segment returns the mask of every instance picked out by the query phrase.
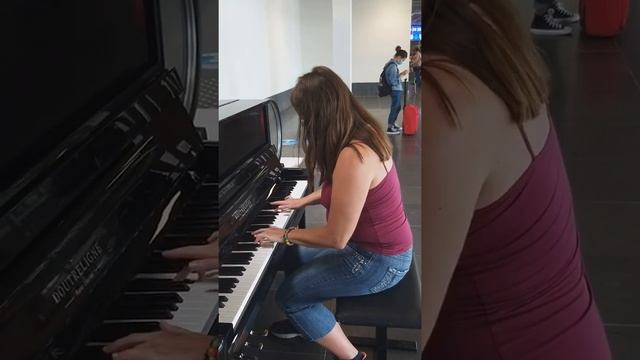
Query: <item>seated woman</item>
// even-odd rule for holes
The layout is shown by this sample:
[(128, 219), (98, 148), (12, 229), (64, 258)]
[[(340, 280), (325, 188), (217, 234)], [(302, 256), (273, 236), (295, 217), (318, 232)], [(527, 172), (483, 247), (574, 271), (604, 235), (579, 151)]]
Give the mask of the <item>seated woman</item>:
[[(327, 226), (307, 229), (289, 229), (267, 228), (254, 231), (256, 242), (281, 242), (291, 246), (287, 252), (288, 276), (277, 292), (277, 301), (292, 322), (281, 322), (273, 326), (273, 333), (282, 337), (293, 337), (299, 335), (319, 343), (341, 359), (365, 359), (367, 354), (358, 351), (349, 341), (336, 321), (334, 315), (322, 305), (323, 301), (339, 297), (363, 295), (379, 292), (396, 285), (408, 271), (412, 260), (412, 235), (402, 202), (399, 180), (392, 158), (390, 143), (382, 127), (356, 100), (339, 77), (327, 67), (316, 67), (309, 73), (302, 76), (293, 90), (291, 101), (301, 120), (301, 135), (306, 165), (310, 172), (310, 184), (314, 183), (314, 170), (319, 171), (322, 188), (301, 199), (290, 199), (273, 203), (281, 209), (294, 209), (321, 202), (327, 209)], [(114, 359), (127, 360), (200, 360), (211, 341), (210, 337), (192, 333), (164, 324), (161, 331), (144, 334), (132, 334), (105, 347), (105, 351), (112, 354)], [(185, 271), (202, 273), (217, 266), (216, 252), (212, 244), (169, 250), (163, 254), (171, 258), (192, 260)]]
[(442, 0), (423, 2), (425, 37), (423, 104), (426, 120), (423, 133), (422, 245), (423, 319), (424, 359), (451, 360), (465, 359), (484, 360), (610, 360), (611, 356), (602, 323), (584, 269), (574, 215), (571, 192), (557, 138), (547, 107), (549, 93), (545, 68), (530, 38), (520, 24), (509, 0)]
[(290, 321), (276, 323), (271, 329), (275, 336), (293, 337), (299, 334), (322, 345), (340, 359), (364, 359), (366, 354), (360, 353), (348, 340), (331, 312), (321, 303), (332, 298), (371, 294), (385, 290), (397, 284), (408, 271), (412, 260), (412, 235), (402, 202), (399, 180), (391, 155), (391, 147), (383, 128), (356, 100), (339, 76), (326, 67), (317, 67), (300, 78), (291, 95), (291, 102), (301, 121), (301, 142), (305, 155), (305, 163), (310, 175), (310, 184), (314, 183), (314, 170), (319, 173), (320, 189), (299, 200), (286, 200), (276, 204), (281, 208), (296, 208), (321, 202), (327, 209), (327, 224), (321, 227), (304, 229), (289, 229), (267, 228), (254, 231), (256, 241), (280, 242), (290, 245), (286, 263), (288, 275), (277, 292), (276, 300)]

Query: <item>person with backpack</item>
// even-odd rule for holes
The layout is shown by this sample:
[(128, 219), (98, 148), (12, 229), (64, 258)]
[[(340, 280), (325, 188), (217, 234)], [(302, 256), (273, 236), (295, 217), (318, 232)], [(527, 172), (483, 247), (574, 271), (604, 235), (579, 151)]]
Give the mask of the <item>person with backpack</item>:
[(570, 35), (572, 32), (572, 28), (567, 24), (578, 22), (580, 19), (580, 15), (566, 10), (558, 0), (535, 0), (534, 2), (535, 14), (530, 29), (531, 33), (535, 35)]
[(394, 135), (400, 134), (402, 129), (396, 124), (396, 120), (402, 107), (402, 103), (403, 87), (401, 77), (407, 74), (408, 70), (404, 70), (400, 73), (398, 66), (402, 64), (407, 58), (407, 51), (403, 50), (400, 45), (395, 48), (396, 52), (394, 57), (385, 64), (382, 76), (381, 76), (383, 83), (386, 82), (386, 86), (390, 88), (391, 103), (388, 121), (387, 134)]

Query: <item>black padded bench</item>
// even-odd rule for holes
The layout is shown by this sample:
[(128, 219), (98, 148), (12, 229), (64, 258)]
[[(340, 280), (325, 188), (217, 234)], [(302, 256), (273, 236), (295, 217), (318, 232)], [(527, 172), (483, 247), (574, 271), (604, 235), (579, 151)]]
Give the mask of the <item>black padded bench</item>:
[(416, 341), (391, 340), (387, 338), (387, 328), (421, 329), (421, 286), (414, 256), (409, 272), (405, 276), (397, 285), (385, 291), (376, 294), (354, 297), (340, 298), (336, 299), (336, 318), (340, 324), (371, 327), (376, 327), (376, 338), (348, 337), (355, 346), (363, 346), (376, 349), (376, 360), (386, 360), (388, 350), (393, 349), (413, 351), (419, 351)]

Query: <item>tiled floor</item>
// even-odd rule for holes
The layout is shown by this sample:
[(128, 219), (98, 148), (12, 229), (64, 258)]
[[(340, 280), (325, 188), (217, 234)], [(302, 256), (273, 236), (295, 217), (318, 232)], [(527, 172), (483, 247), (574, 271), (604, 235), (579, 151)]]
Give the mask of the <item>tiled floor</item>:
[[(640, 36), (640, 2), (632, 1), (631, 18), (625, 33), (618, 38), (604, 39), (587, 38), (579, 34), (563, 38), (540, 38), (536, 39), (551, 69), (553, 88), (551, 108), (563, 150), (568, 172), (572, 183), (578, 221), (587, 269), (601, 314), (605, 323), (615, 360), (640, 360), (640, 237), (640, 113), (640, 48), (637, 41)], [(525, 19), (530, 15), (528, 1), (518, 2)], [(565, 1), (568, 8), (576, 9), (576, 1)]]
[[(420, 253), (420, 240), (421, 236), (419, 195), (420, 191), (420, 135), (412, 136), (395, 135), (389, 137), (394, 148), (394, 160), (399, 174), (407, 214), (413, 231), (416, 254)], [(308, 359), (312, 360), (333, 359), (332, 354), (327, 354), (320, 346), (301, 340), (281, 340), (271, 337), (265, 338), (253, 338), (251, 342), (261, 342), (265, 345), (260, 358), (284, 360), (291, 359)], [(273, 301), (273, 295), (282, 279), (280, 275), (275, 281), (270, 295), (265, 304), (256, 328), (261, 329), (267, 328), (273, 321), (285, 318)], [(380, 121), (381, 125), (386, 125), (390, 98), (359, 98), (362, 104)], [(288, 110), (283, 117), (283, 138), (297, 140), (298, 128), (298, 119), (293, 110)], [(306, 223), (308, 227), (323, 225), (325, 221), (325, 211), (320, 205), (306, 209)], [(418, 330), (389, 329), (389, 339), (396, 339), (417, 341), (419, 336)], [(419, 358), (418, 353), (403, 351), (390, 351), (388, 356), (389, 360), (413, 360)], [(374, 329), (359, 327), (345, 327), (345, 332), (349, 335), (374, 337)], [(301, 152), (295, 145), (283, 147), (283, 156), (300, 156)], [(409, 102), (415, 103), (418, 98), (410, 91)], [(368, 359), (375, 359), (371, 349), (362, 348), (369, 353)], [(336, 306), (332, 302), (328, 302), (327, 306), (332, 309)], [(401, 123), (402, 112), (398, 118)]]

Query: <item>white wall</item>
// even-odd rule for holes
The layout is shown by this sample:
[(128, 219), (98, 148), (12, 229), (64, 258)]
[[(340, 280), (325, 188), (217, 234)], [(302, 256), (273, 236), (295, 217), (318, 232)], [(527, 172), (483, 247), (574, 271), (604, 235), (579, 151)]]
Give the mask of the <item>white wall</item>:
[(352, 0), (332, 0), (332, 8), (333, 32), (332, 36), (333, 58), (333, 64), (332, 68), (351, 89), (352, 81), (352, 6)]
[(220, 13), (219, 24), (220, 55), (219, 64), (220, 73), (219, 84), (220, 99), (262, 99), (290, 89), (299, 75), (303, 73), (301, 41), (301, 17), (299, 0), (225, 0), (219, 2)]
[(225, 0), (219, 2), (220, 11), (219, 90), (221, 99), (260, 99), (272, 96), (292, 88), (299, 76), (311, 70), (312, 66), (325, 65), (335, 70), (347, 84), (351, 86), (352, 49), (351, 34), (352, 12), (352, 0)]
[(309, 72), (314, 66), (321, 65), (332, 67), (333, 59), (332, 37), (333, 33), (332, 29), (333, 25), (332, 20), (332, 4), (331, 0), (300, 0), (301, 28), (302, 67), (304, 72)]
[[(353, 0), (353, 21), (352, 25), (353, 59), (353, 76), (352, 81), (356, 83), (363, 82), (377, 82), (384, 65), (395, 53), (395, 47), (399, 45), (410, 54), (411, 0)], [(409, 68), (407, 60), (401, 67), (401, 71)]]

